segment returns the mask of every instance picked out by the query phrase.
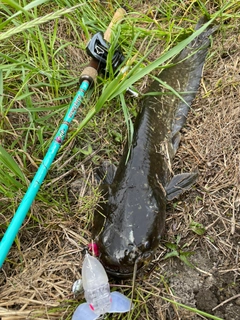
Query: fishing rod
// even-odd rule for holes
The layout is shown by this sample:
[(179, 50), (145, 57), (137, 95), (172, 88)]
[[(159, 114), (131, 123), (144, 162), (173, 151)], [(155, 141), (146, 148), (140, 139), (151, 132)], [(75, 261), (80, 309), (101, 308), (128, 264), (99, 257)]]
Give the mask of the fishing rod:
[[(47, 152), (32, 181), (7, 229), (0, 243), (0, 268), (1, 268), (9, 251), (20, 228), (27, 214), (54, 159), (60, 147), (66, 136), (70, 124), (74, 118), (79, 108), (88, 89), (94, 85), (99, 71), (106, 67), (108, 50), (113, 26), (124, 17), (125, 11), (123, 8), (119, 8), (115, 13), (104, 35), (100, 32), (93, 36), (87, 47), (87, 52), (92, 58), (88, 66), (83, 71), (80, 77), (80, 86), (67, 111), (62, 123), (59, 128), (56, 135), (51, 143)], [(117, 49), (113, 54), (112, 63), (114, 69), (118, 67), (123, 62), (124, 58), (120, 50)]]

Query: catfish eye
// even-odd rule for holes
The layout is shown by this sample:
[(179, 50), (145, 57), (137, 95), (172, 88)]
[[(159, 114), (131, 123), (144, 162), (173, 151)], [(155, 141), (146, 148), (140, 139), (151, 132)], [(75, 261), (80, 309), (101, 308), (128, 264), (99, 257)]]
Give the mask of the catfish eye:
[(150, 242), (148, 241), (147, 240), (144, 244), (144, 248), (146, 249), (150, 249)]

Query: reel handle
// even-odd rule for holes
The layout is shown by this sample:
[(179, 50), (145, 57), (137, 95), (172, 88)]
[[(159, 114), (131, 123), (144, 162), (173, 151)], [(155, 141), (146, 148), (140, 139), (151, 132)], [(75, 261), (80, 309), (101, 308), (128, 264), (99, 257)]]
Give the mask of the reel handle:
[(104, 34), (104, 40), (105, 40), (110, 43), (111, 38), (111, 34), (113, 26), (119, 21), (123, 19), (123, 18), (126, 13), (125, 9), (121, 8), (117, 9), (107, 29)]

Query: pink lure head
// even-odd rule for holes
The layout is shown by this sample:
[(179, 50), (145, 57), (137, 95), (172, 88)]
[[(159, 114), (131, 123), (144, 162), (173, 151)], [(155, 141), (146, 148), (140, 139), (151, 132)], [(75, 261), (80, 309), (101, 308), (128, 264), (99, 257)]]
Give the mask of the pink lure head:
[(99, 249), (97, 244), (93, 242), (89, 243), (88, 246), (89, 251), (91, 251), (94, 256), (98, 257), (99, 255)]

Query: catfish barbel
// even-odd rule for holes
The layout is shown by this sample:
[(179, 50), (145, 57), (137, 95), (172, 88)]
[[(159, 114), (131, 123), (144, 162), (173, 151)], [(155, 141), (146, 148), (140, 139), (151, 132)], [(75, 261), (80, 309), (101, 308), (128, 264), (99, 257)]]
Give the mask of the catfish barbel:
[[(133, 273), (135, 263), (139, 267), (153, 256), (159, 244), (164, 228), (166, 216), (166, 203), (178, 196), (191, 187), (197, 176), (196, 172), (174, 175), (171, 166), (175, 154), (178, 148), (180, 140), (180, 131), (185, 123), (189, 108), (196, 95), (202, 75), (202, 70), (210, 42), (209, 37), (214, 31), (214, 27), (208, 27), (197, 37), (171, 62), (171, 66), (163, 70), (158, 77), (160, 81), (164, 82), (180, 95), (184, 101), (155, 79), (148, 90), (149, 95), (144, 96), (141, 103), (141, 109), (136, 118), (134, 126), (134, 133), (130, 150), (127, 142), (117, 170), (113, 165), (103, 165), (99, 171), (103, 180), (102, 193), (105, 200), (96, 211), (94, 217), (93, 235), (99, 248), (101, 261), (109, 274), (116, 277), (125, 278), (130, 277)], [(196, 29), (201, 28), (204, 18), (197, 25)]]

